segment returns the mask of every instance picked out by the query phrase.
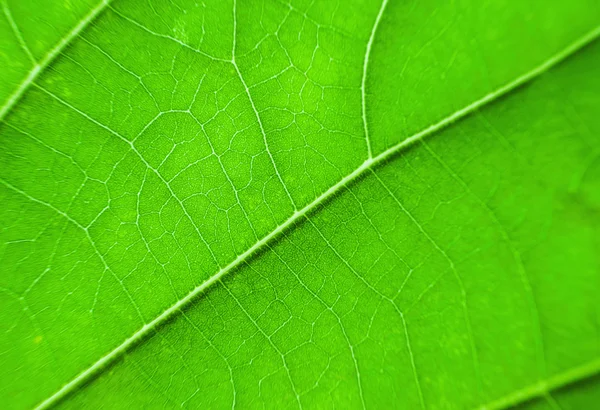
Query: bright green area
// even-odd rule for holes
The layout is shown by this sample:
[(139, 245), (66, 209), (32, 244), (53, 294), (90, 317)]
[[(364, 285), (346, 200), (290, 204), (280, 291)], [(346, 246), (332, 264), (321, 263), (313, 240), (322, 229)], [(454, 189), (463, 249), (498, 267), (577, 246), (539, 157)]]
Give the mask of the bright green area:
[[(32, 408), (48, 399), (185, 296), (237, 259), (233, 269), (132, 347), (53, 404), (64, 408), (432, 408), (476, 408), (492, 402), (503, 408), (524, 397), (533, 399), (522, 408), (586, 408), (598, 402), (600, 394), (600, 181), (600, 45), (597, 41), (575, 52), (571, 45), (599, 31), (600, 11), (595, 0), (497, 1), (306, 1), (144, 1), (116, 0), (103, 6), (77, 1), (0, 0), (0, 106), (7, 107), (0, 128), (0, 402), (7, 408)], [(426, 135), (340, 188), (335, 196), (325, 192), (365, 163), (370, 145), (374, 157), (549, 62), (568, 49), (575, 54), (445, 128)], [(58, 53), (37, 76), (29, 76), (32, 65), (54, 49)], [(74, 35), (68, 35), (94, 9), (100, 12)], [(292, 223), (285, 222), (306, 205), (312, 210)], [(264, 244), (250, 257), (238, 258), (258, 243)], [(283, 225), (283, 234), (262, 240)], [(10, 98), (21, 87), (23, 98)]]
[(40, 0), (30, 1), (0, 0), (0, 63), (2, 80), (0, 82), (0, 107), (4, 108), (5, 103), (15, 91), (33, 68), (43, 62), (61, 40), (67, 37), (69, 32), (78, 25), (93, 8), (96, 4), (96, 0)]

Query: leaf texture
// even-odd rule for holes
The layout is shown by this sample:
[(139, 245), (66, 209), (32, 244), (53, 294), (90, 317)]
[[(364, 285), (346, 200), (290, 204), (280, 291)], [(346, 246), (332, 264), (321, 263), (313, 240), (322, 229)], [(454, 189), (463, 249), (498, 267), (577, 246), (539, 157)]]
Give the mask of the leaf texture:
[(600, 399), (600, 308), (596, 300), (600, 287), (600, 75), (600, 10), (595, 1), (362, 1), (161, 1), (43, 2), (2, 0), (0, 106), (0, 320), (4, 327), (0, 343), (0, 393), (8, 408), (331, 408), (589, 408)]

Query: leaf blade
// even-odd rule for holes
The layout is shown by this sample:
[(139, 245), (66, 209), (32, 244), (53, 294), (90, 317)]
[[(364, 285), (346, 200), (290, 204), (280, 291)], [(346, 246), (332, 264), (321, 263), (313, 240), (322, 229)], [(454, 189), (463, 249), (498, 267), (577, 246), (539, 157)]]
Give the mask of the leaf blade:
[[(176, 222), (170, 219), (170, 216), (182, 215), (181, 217), (189, 220), (189, 224), (187, 224), (184, 231), (178, 231), (177, 235), (174, 235), (174, 241), (177, 242), (178, 238), (181, 239), (186, 235), (182, 232), (189, 232), (190, 229), (195, 230), (199, 237), (206, 233), (205, 230), (206, 228), (200, 225), (196, 224), (194, 218), (199, 210), (202, 211), (202, 206), (185, 208), (189, 206), (184, 192), (182, 197), (181, 195), (184, 190), (184, 185), (178, 185), (176, 189), (169, 186), (173, 181), (177, 182), (178, 175), (181, 175), (181, 172), (185, 172), (185, 170), (180, 171), (176, 169), (174, 173), (164, 166), (165, 164), (170, 165), (167, 161), (169, 154), (165, 155), (162, 162), (153, 163), (154, 159), (146, 160), (145, 155), (151, 156), (152, 150), (148, 147), (152, 148), (152, 142), (164, 137), (159, 134), (173, 124), (176, 124), (173, 135), (181, 139), (181, 143), (185, 143), (186, 136), (192, 135), (196, 132), (196, 136), (212, 132), (204, 130), (202, 119), (194, 118), (188, 121), (186, 115), (190, 114), (191, 108), (187, 111), (181, 110), (185, 112), (178, 112), (177, 109), (173, 109), (173, 100), (171, 100), (171, 112), (163, 115), (162, 112), (149, 121), (147, 125), (142, 127), (143, 121), (138, 124), (128, 124), (122, 121), (116, 121), (113, 119), (108, 119), (108, 125), (104, 125), (104, 120), (96, 120), (94, 113), (88, 114), (82, 109), (76, 107), (82, 102), (80, 101), (70, 102), (60, 97), (56, 96), (56, 98), (52, 97), (51, 98), (57, 101), (63, 101), (62, 105), (71, 107), (71, 111), (75, 112), (68, 115), (78, 114), (82, 116), (87, 120), (91, 121), (94, 125), (98, 125), (110, 134), (121, 141), (117, 143), (111, 140), (110, 145), (114, 144), (118, 147), (117, 151), (129, 146), (134, 154), (138, 150), (139, 154), (132, 155), (126, 154), (122, 156), (122, 160), (125, 164), (125, 166), (121, 166), (121, 160), (115, 162), (115, 168), (118, 168), (117, 175), (123, 176), (127, 175), (126, 169), (129, 167), (134, 169), (138, 168), (136, 162), (142, 161), (140, 162), (145, 165), (146, 170), (141, 173), (137, 172), (133, 179), (137, 181), (141, 181), (141, 185), (130, 187), (125, 191), (133, 189), (134, 191), (138, 190), (137, 209), (137, 219), (144, 215), (144, 213), (139, 211), (143, 209), (144, 203), (139, 200), (145, 197), (153, 198), (144, 194), (145, 186), (151, 187), (150, 189), (157, 191), (157, 187), (162, 185), (166, 188), (161, 188), (168, 198), (164, 200), (163, 208), (166, 207), (171, 210), (164, 215), (160, 215), (160, 221), (138, 225), (137, 229), (141, 238), (141, 243), (145, 243), (145, 251), (142, 249), (138, 249), (136, 253), (148, 255), (138, 261), (138, 265), (143, 266), (151, 272), (155, 268), (146, 261), (146, 257), (153, 258), (157, 265), (164, 264), (169, 258), (165, 259), (164, 251), (170, 249), (176, 249), (177, 247), (181, 248), (181, 245), (177, 244), (175, 248), (169, 246), (168, 242), (160, 242), (160, 246), (153, 245), (158, 239), (154, 239), (151, 241), (146, 241), (145, 237), (151, 236), (155, 235), (147, 227), (158, 226), (162, 226), (166, 232), (170, 231), (166, 228), (170, 225), (176, 227), (170, 229), (181, 229), (180, 222)], [(240, 227), (239, 234), (244, 233), (248, 235), (241, 246), (233, 243), (233, 238), (231, 238), (232, 241), (231, 248), (234, 252), (228, 251), (220, 251), (214, 254), (214, 266), (218, 266), (223, 263), (226, 263), (231, 260), (231, 255), (240, 255), (244, 257), (238, 261), (239, 256), (236, 256), (234, 260), (228, 264), (226, 269), (230, 269), (239, 264), (254, 253), (259, 248), (254, 248), (255, 244), (248, 247), (245, 244), (249, 243), (251, 232), (254, 228), (253, 225), (257, 219), (251, 219), (256, 217), (257, 213), (251, 215), (248, 211), (251, 208), (245, 208), (249, 202), (244, 202), (249, 198), (240, 199), (236, 184), (236, 178), (240, 177), (233, 172), (231, 177), (228, 173), (232, 170), (231, 164), (236, 162), (227, 162), (221, 159), (219, 152), (221, 151), (217, 143), (212, 145), (209, 138), (210, 151), (211, 149), (216, 162), (213, 162), (206, 168), (211, 170), (216, 166), (221, 168), (223, 177), (218, 184), (228, 184), (231, 186), (233, 195), (232, 199), (234, 204), (237, 202), (236, 212), (239, 212), (234, 219), (241, 221), (245, 224), (243, 229)], [(266, 232), (270, 232), (263, 238), (273, 238), (276, 236), (273, 232), (280, 233), (286, 230), (280, 227), (283, 226), (288, 227), (293, 225), (302, 219), (308, 214), (309, 214), (315, 209), (320, 208), (321, 202), (328, 202), (329, 199), (335, 197), (338, 192), (345, 192), (347, 189), (348, 182), (355, 179), (359, 180), (362, 174), (360, 172), (355, 174), (350, 174), (352, 178), (346, 179), (342, 179), (342, 183), (339, 185), (334, 184), (332, 189), (331, 186), (323, 191), (319, 194), (319, 189), (313, 187), (313, 194), (313, 199), (306, 199), (312, 196), (309, 194), (304, 196), (303, 199), (299, 199), (305, 204), (303, 210), (300, 215), (292, 214), (292, 216), (285, 219), (283, 219), (283, 225), (279, 224), (275, 221), (275, 225), (273, 225), (273, 221), (269, 222), (266, 226), (276, 226), (275, 230), (266, 230)], [(508, 86), (507, 89), (501, 88), (499, 92), (495, 92), (489, 95), (482, 100), (467, 107), (467, 109), (457, 112), (459, 113), (448, 117), (440, 123), (427, 129), (422, 133), (418, 134), (419, 136), (413, 140), (409, 140), (406, 144), (401, 143), (397, 146), (404, 148), (414, 141), (419, 141), (422, 136), (435, 132), (441, 131), (441, 128), (445, 127), (459, 118), (465, 115), (470, 114), (480, 108), (485, 103), (489, 102), (497, 97), (501, 94), (528, 80), (546, 70), (549, 66), (554, 64), (567, 55), (560, 56), (557, 58), (552, 58), (547, 62), (530, 73), (519, 79), (513, 84)], [(169, 306), (167, 299), (161, 301), (161, 303), (154, 306), (150, 306), (151, 304), (146, 302), (142, 297), (143, 304), (139, 304), (138, 302), (133, 302), (129, 304), (137, 311), (137, 314), (140, 318), (142, 323), (145, 323), (146, 319), (145, 318), (149, 315), (150, 319), (157, 316), (152, 316), (152, 312), (160, 318), (162, 314), (159, 309), (157, 313), (157, 307), (164, 306)], [(110, 262), (104, 262), (104, 268), (103, 275), (98, 283), (98, 286), (95, 291), (96, 296), (99, 294), (100, 284), (104, 277), (104, 273), (110, 271), (109, 266), (113, 264), (115, 260), (118, 260), (118, 254), (117, 259), (111, 256), (111, 248), (110, 244), (111, 240), (107, 240), (106, 244), (94, 245), (94, 241), (88, 233), (88, 241), (94, 246), (98, 246), (98, 248), (95, 252), (100, 259), (104, 259), (104, 255), (108, 255), (107, 260)], [(172, 276), (173, 272), (169, 273), (165, 270), (167, 281), (171, 281), (172, 290), (176, 300), (175, 305), (170, 306), (177, 306), (177, 308), (172, 308), (172, 313), (179, 309), (178, 303), (181, 301), (187, 299), (181, 299), (178, 295), (183, 290), (185, 293), (186, 286), (189, 290), (189, 282), (182, 286), (173, 283)], [(84, 227), (83, 231), (85, 232), (88, 226), (92, 226), (92, 228), (98, 219), (97, 218), (89, 217), (83, 214), (78, 214), (73, 220), (77, 221), (78, 224)], [(21, 131), (23, 128), (27, 129), (27, 126), (23, 127), (23, 118), (27, 117), (18, 118), (18, 115), (9, 119), (13, 127), (13, 132), (19, 133), (19, 138), (27, 135)], [(129, 273), (127, 271), (134, 268), (132, 265), (128, 266), (125, 264), (120, 272), (112, 272), (114, 279), (114, 283), (116, 284), (123, 280), (125, 280), (129, 277)], [(55, 95), (53, 91), (46, 90), (47, 85), (54, 86), (51, 81), (43, 80), (46, 82), (37, 87), (42, 92), (29, 98), (41, 98), (40, 95), (45, 94), (48, 96)], [(90, 178), (86, 173), (89, 168), (80, 168), (81, 173), (84, 175), (84, 181), (79, 190), (82, 191), (86, 189), (88, 181), (92, 185), (93, 185), (90, 181), (102, 181), (102, 179), (98, 179), (94, 177)], [(115, 216), (131, 223), (132, 220), (130, 215), (120, 213), (121, 209), (110, 206), (111, 212), (115, 212)], [(209, 278), (210, 283), (217, 282), (222, 276), (215, 277), (210, 275), (210, 270), (215, 268), (208, 268), (204, 267), (200, 264), (204, 273), (204, 279)], [(358, 375), (360, 371), (358, 363), (364, 363), (364, 359), (362, 360), (354, 360), (354, 373), (357, 373), (357, 379), (358, 393), (363, 391)], [(39, 203), (46, 203), (59, 210), (65, 206), (55, 199), (57, 198), (52, 198), (48, 201), (40, 200)], [(393, 150), (389, 151), (385, 151), (377, 157), (382, 162), (387, 162)], [(254, 317), (255, 313), (250, 307), (242, 308), (242, 310), (246, 312), (246, 318), (251, 319)], [(156, 105), (155, 106), (159, 111), (163, 110), (162, 106), (168, 103), (168, 101), (159, 99), (155, 100)], [(367, 162), (357, 168), (362, 171), (371, 168), (372, 162), (367, 161)], [(58, 249), (62, 246), (60, 238), (55, 243), (54, 248), (55, 252), (52, 252), (52, 262), (54, 259), (56, 249)], [(248, 87), (242, 78), (241, 83), (233, 90), (237, 90), (238, 91), (244, 88), (248, 91)], [(52, 227), (48, 232), (59, 231), (66, 232), (68, 229), (66, 225), (61, 228), (56, 228)], [(190, 108), (195, 104), (197, 95), (208, 95), (203, 92), (199, 93), (198, 92), (201, 88), (199, 85)], [(244, 305), (234, 297), (234, 293), (229, 293), (230, 296), (240, 309)], [(45, 273), (42, 273), (42, 276), (38, 277), (34, 282), (37, 287), (37, 283), (46, 281)], [(145, 88), (147, 93), (151, 94), (150, 90), (154, 90), (155, 87), (149, 81)], [(205, 243), (206, 252), (205, 250), (203, 255), (206, 255), (212, 251), (211, 246), (206, 241)], [(368, 274), (370, 270), (363, 266), (360, 270), (356, 271), (361, 273)], [(55, 105), (48, 112), (63, 112)], [(279, 353), (280, 358), (283, 360), (284, 365), (284, 369), (288, 368), (284, 358), (285, 354)], [(349, 341), (353, 337), (349, 335), (346, 341), (349, 346), (351, 351), (354, 351), (352, 346)], [(265, 131), (263, 129), (262, 133), (256, 133), (259, 138), (262, 134), (262, 140), (266, 139)], [(31, 210), (30, 213), (34, 215), (41, 215), (40, 210)], [(120, 285), (127, 295), (128, 289), (131, 285), (125, 287), (122, 282)], [(372, 381), (368, 381), (370, 387), (365, 391), (373, 391), (374, 387), (373, 386)], [(74, 117), (68, 117), (68, 121), (64, 122), (67, 124), (74, 123)], [(268, 326), (268, 324), (264, 324), (258, 325), (255, 319), (255, 327), (260, 330), (262, 326)], [(76, 210), (70, 206), (74, 203), (72, 201), (67, 207), (70, 213)], [(67, 237), (73, 239), (78, 238), (78, 235), (73, 235), (70, 231)], [(108, 191), (107, 196), (118, 198), (118, 195), (114, 197), (114, 192)], [(181, 163), (185, 165), (186, 158), (180, 156), (179, 159)], [(64, 130), (64, 124), (58, 124), (57, 130)], [(279, 189), (283, 188), (285, 191), (286, 185), (283, 179)], [(336, 253), (335, 250), (336, 248), (332, 245), (328, 245), (329, 249), (334, 251), (334, 257)], [(187, 263), (190, 273), (192, 272), (190, 260), (188, 259)], [(92, 271), (101, 272), (102, 268), (93, 267)], [(205, 115), (200, 109), (196, 109), (197, 115)], [(98, 198), (99, 191), (95, 191), (92, 196), (94, 198)], [(365, 399), (361, 399), (353, 403), (358, 406)], [(104, 116), (108, 113), (101, 110), (96, 112)], [(184, 129), (185, 132), (178, 131), (177, 127), (181, 125)], [(135, 319), (131, 317), (128, 319), (129, 323), (134, 323)], [(361, 322), (354, 323), (358, 329), (361, 327)], [(258, 247), (268, 247), (268, 241), (264, 241), (265, 244)], [(130, 232), (125, 231), (125, 235), (128, 236), (134, 235)], [(256, 107), (253, 108), (255, 115), (259, 115)], [(164, 175), (170, 174), (175, 175), (173, 179)], [(171, 152), (177, 152), (177, 146), (175, 145)], [(141, 131), (136, 135), (135, 126), (139, 130), (141, 127)], [(342, 262), (348, 262), (349, 259), (340, 258)], [(128, 315), (134, 314), (134, 317), (136, 313), (132, 311), (128, 311)], [(343, 328), (341, 321), (342, 321), (338, 316), (339, 322), (339, 326)], [(367, 393), (366, 403), (369, 403), (369, 393)], [(8, 174), (6, 175), (11, 179), (16, 178), (12, 175)], [(192, 278), (192, 284), (199, 279), (197, 278)], [(118, 244), (119, 242), (115, 236), (114, 244)], [(298, 396), (295, 392), (291, 397), (294, 397), (298, 398)], [(203, 286), (201, 281), (196, 289)], [(419, 389), (418, 377), (417, 382), (415, 387)], [(288, 371), (288, 379), (292, 379), (292, 377)], [(598, 28), (594, 32), (593, 36), (597, 35)], [(78, 124), (85, 129), (85, 128), (80, 121)], [(446, 169), (446, 173), (449, 168), (442, 167), (441, 170)], [(319, 235), (322, 239), (326, 239), (324, 235)], [(346, 269), (350, 268), (352, 265), (347, 264)], [(138, 281), (138, 285), (133, 285), (133, 289), (140, 285)], [(237, 101), (234, 96), (230, 101)], [(78, 195), (74, 195), (73, 200), (77, 199)], [(92, 231), (95, 238), (97, 231)], [(143, 86), (145, 80), (141, 79), (141, 83)], [(137, 273), (135, 276), (139, 278), (141, 274)], [(266, 336), (268, 332), (264, 331), (262, 334)], [(292, 380), (292, 390), (294, 390), (294, 383)], [(250, 105), (254, 105), (254, 104), (250, 98)], [(131, 242), (131, 246), (135, 246), (135, 242)], [(16, 180), (20, 185), (23, 181)], [(214, 63), (221, 64), (216, 59)], [(66, 159), (72, 158), (68, 155), (66, 155)], [(91, 310), (95, 310), (95, 305), (93, 305)], [(369, 164), (362, 169), (361, 168), (365, 164)], [(278, 344), (271, 343), (272, 347)], [(256, 230), (253, 234), (257, 237)], [(130, 125), (136, 125), (131, 129)], [(271, 156), (271, 162), (275, 162)], [(228, 223), (231, 222), (228, 215)], [(151, 297), (151, 293), (149, 293), (147, 297)], [(348, 387), (351, 392), (353, 388)], [(97, 215), (97, 216), (101, 216), (102, 212)], [(84, 221), (83, 225), (79, 220)], [(177, 60), (173, 60), (174, 65)], [(149, 108), (152, 104), (147, 104)], [(364, 140), (360, 143), (364, 145)], [(584, 176), (587, 171), (583, 171)], [(459, 179), (453, 182), (455, 183), (461, 179)], [(281, 218), (281, 214), (279, 214), (278, 218)], [(342, 255), (341, 250), (338, 255)], [(147, 382), (151, 384), (151, 379)], [(362, 393), (358, 395), (362, 398)], [(176, 208), (168, 208), (169, 206), (174, 207)], [(344, 213), (339, 210), (341, 215)], [(129, 300), (133, 301), (132, 296)], [(411, 150), (416, 148), (412, 146)], [(55, 149), (56, 153), (60, 151)], [(177, 154), (181, 156), (186, 154)], [(258, 129), (254, 126), (255, 131)], [(427, 144), (422, 146), (428, 147)], [(224, 289), (229, 290), (226, 286)], [(299, 328), (302, 326), (298, 323)], [(587, 40), (591, 40), (590, 36)], [(250, 75), (250, 79), (254, 76)], [(111, 128), (115, 125), (115, 129)], [(592, 146), (594, 141), (592, 138)], [(126, 148), (123, 152), (127, 152)], [(210, 157), (210, 153), (206, 154)], [(317, 197), (317, 201), (313, 200)], [(89, 221), (90, 225), (86, 225)], [(17, 307), (17, 311), (21, 308)], [(476, 359), (474, 363), (478, 363)], [(55, 89), (60, 90), (60, 87)], [(134, 158), (137, 155), (138, 159)], [(443, 162), (438, 159), (438, 162)], [(361, 181), (356, 182), (361, 184)], [(402, 235), (397, 236), (402, 238)], [(470, 394), (465, 395), (470, 397)], [(578, 47), (582, 45), (583, 44), (579, 44)], [(240, 88), (239, 85), (244, 86)], [(239, 106), (234, 109), (237, 110)], [(51, 145), (45, 144), (48, 146), (53, 146)], [(351, 221), (352, 217), (348, 220)], [(181, 116), (178, 114), (184, 114)], [(151, 116), (146, 118), (152, 118)], [(357, 116), (358, 119), (361, 116)], [(86, 127), (89, 127), (89, 123)], [(228, 151), (222, 151), (226, 153)], [(280, 156), (280, 162), (282, 157)], [(112, 171), (115, 171), (114, 167)], [(134, 237), (138, 235), (136, 233)], [(124, 272), (124, 276), (121, 272)], [(123, 303), (119, 303), (120, 306)], [(130, 329), (132, 327), (128, 325)], [(371, 380), (369, 377), (367, 380)], [(411, 400), (408, 397), (407, 400)], [(168, 50), (170, 53), (171, 49)], [(6, 191), (4, 194), (7, 195)], [(160, 160), (160, 155), (158, 157)]]

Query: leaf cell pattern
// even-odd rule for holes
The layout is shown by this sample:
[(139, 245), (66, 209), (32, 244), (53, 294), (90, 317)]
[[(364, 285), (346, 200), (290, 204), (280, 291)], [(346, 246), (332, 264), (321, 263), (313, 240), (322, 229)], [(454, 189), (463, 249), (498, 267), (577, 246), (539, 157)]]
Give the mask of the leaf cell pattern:
[(503, 408), (529, 400), (540, 408), (574, 408), (600, 397), (595, 382), (600, 366), (600, 309), (597, 304), (600, 245), (600, 123), (597, 118), (600, 12), (593, 2), (488, 2), (312, 1), (126, 1), (78, 2), (69, 9), (55, 1), (2, 1), (0, 59), (6, 63), (0, 83), (0, 244), (0, 317), (5, 328), (0, 343), (0, 391), (10, 407), (68, 408), (293, 407)]

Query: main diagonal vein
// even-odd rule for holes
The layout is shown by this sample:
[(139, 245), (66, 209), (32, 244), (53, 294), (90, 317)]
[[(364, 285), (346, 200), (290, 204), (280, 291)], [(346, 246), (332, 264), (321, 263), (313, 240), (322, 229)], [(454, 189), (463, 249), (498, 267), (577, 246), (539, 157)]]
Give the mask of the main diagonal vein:
[(577, 367), (572, 368), (557, 374), (547, 379), (513, 392), (494, 401), (481, 406), (478, 410), (498, 410), (511, 408), (536, 398), (541, 398), (547, 395), (553, 391), (559, 390), (580, 380), (597, 375), (600, 371), (600, 359), (596, 359)]
[[(264, 249), (281, 234), (332, 198), (343, 189), (364, 175), (366, 171), (384, 163), (403, 150), (426, 137), (465, 117), (537, 77), (593, 41), (600, 37), (600, 25), (577, 40), (530, 71), (470, 104), (377, 155), (366, 160), (357, 168), (339, 181), (303, 208), (295, 212), (285, 221), (270, 233), (257, 242), (231, 262), (162, 313), (150, 322), (146, 324), (119, 345), (76, 376), (57, 391), (38, 405), (35, 409), (46, 409), (51, 407), (79, 388), (105, 368), (191, 303), (206, 290), (221, 279), (225, 275), (242, 264), (258, 252)], [(102, 4), (107, 3), (111, 0), (104, 0)]]
[(34, 82), (40, 74), (71, 42), (75, 38), (93, 21), (103, 12), (112, 0), (102, 0), (64, 37), (44, 56), (40, 62), (34, 65), (28, 74), (0, 108), (0, 122), (10, 112), (26, 91)]

